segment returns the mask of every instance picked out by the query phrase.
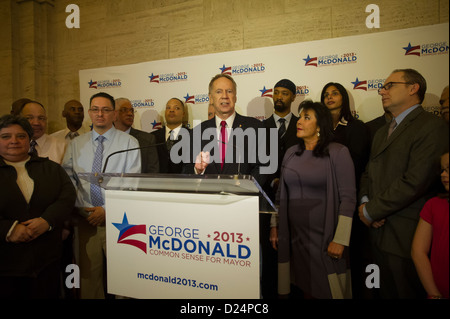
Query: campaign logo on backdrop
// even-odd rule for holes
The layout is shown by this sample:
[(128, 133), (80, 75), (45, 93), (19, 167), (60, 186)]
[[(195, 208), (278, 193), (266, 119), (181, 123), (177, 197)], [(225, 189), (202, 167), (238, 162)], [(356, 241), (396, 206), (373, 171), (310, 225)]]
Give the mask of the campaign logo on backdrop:
[(254, 63), (252, 64), (245, 64), (241, 65), (227, 66), (224, 63), (223, 66), (218, 69), (220, 69), (222, 74), (227, 74), (231, 76), (238, 75), (245, 75), (263, 73), (266, 71), (266, 67), (264, 63)]
[(435, 55), (448, 54), (449, 48), (448, 42), (444, 41), (440, 42), (435, 42), (423, 44), (416, 45), (412, 45), (410, 41), (406, 47), (402, 47), (405, 52), (405, 56), (410, 55), (419, 56), (430, 56)]
[(403, 48), (405, 51), (405, 55), (413, 55), (420, 56), (420, 45), (412, 46), (410, 42), (407, 47), (403, 47)]
[(268, 97), (272, 98), (274, 96), (272, 95), (273, 89), (266, 89), (265, 85), (263, 88), (264, 89), (259, 90), (261, 93), (261, 97)]
[(317, 57), (315, 57), (311, 58), (308, 53), (308, 55), (307, 58), (303, 59), (305, 62), (305, 66), (312, 66), (317, 67)]
[(196, 104), (209, 103), (209, 95), (207, 94), (200, 94), (190, 95), (188, 92), (185, 97), (184, 95), (185, 103), (188, 104)]
[(121, 223), (111, 223), (119, 230), (117, 244), (123, 244), (135, 247), (147, 254), (153, 256), (176, 258), (188, 260), (193, 260), (201, 262), (217, 262), (218, 259), (224, 258), (222, 263), (234, 266), (249, 267), (251, 266), (249, 259), (252, 253), (251, 248), (247, 245), (253, 240), (247, 234), (236, 232), (231, 229), (222, 232), (199, 228), (180, 227), (173, 225), (160, 225), (130, 224), (126, 213), (124, 213)]
[(97, 81), (93, 81), (92, 79), (87, 83), (89, 84), (89, 88), (92, 88), (97, 89)]
[(335, 66), (339, 65), (357, 63), (358, 58), (356, 52), (350, 52), (348, 53), (327, 55), (314, 57), (310, 57), (310, 55), (303, 59), (305, 62), (305, 66), (321, 67), (328, 66)]
[(141, 250), (145, 253), (147, 253), (147, 243), (136, 239), (128, 239), (129, 237), (134, 235), (141, 234), (146, 235), (146, 225), (142, 224), (138, 225), (129, 224), (128, 219), (126, 213), (124, 213), (122, 223), (111, 223), (119, 230), (119, 234), (118, 238), (117, 243), (122, 244), (130, 245), (135, 247)]
[(150, 98), (146, 98), (148, 99), (140, 99), (132, 100), (130, 101), (133, 107), (136, 108), (154, 107), (155, 105), (154, 100)]
[(159, 83), (159, 75), (154, 75), (153, 73), (148, 77), (150, 78), (150, 82), (153, 83)]
[(87, 83), (89, 84), (89, 88), (97, 89), (101, 89), (118, 88), (122, 86), (122, 82), (121, 79), (102, 80), (94, 81), (92, 79)]
[[(308, 96), (310, 91), (308, 86), (304, 85), (302, 86), (296, 86), (296, 96)], [(262, 89), (258, 91), (261, 92), (261, 97), (267, 97), (272, 98), (273, 96), (273, 89), (267, 89), (265, 85)]]
[(156, 118), (152, 123), (151, 121), (152, 129), (154, 130), (161, 129), (162, 127), (162, 123), (157, 121), (156, 122)]
[(310, 91), (309, 87), (307, 85), (303, 85), (301, 86), (297, 86), (296, 89), (296, 95), (299, 96), (308, 96)]
[(353, 90), (357, 90), (372, 91), (377, 90), (382, 87), (384, 82), (385, 82), (385, 79), (377, 79), (361, 80), (360, 81), (358, 77), (356, 77), (355, 81), (350, 83), (354, 84), (353, 85)]
[(149, 76), (147, 77), (150, 79), (150, 83), (157, 83), (161, 84), (168, 83), (173, 83), (177, 82), (186, 81), (188, 80), (188, 76), (187, 72), (175, 72), (173, 73), (168, 73), (156, 75), (153, 73)]

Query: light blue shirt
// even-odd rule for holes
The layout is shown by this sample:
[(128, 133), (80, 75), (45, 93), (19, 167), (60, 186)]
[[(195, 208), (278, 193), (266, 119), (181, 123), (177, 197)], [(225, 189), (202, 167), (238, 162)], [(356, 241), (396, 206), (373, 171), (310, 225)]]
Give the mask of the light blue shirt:
[[(92, 207), (90, 195), (90, 183), (77, 177), (79, 173), (91, 173), (95, 151), (98, 145), (97, 137), (99, 136), (95, 129), (72, 140), (67, 147), (62, 166), (70, 177), (77, 191), (76, 207)], [(113, 127), (102, 135), (105, 137), (102, 164), (103, 168), (106, 158), (111, 154), (117, 151), (139, 147), (139, 142), (132, 136)], [(132, 151), (116, 154), (109, 158), (105, 173), (141, 173), (141, 159), (139, 150)], [(103, 197), (105, 195), (104, 188), (102, 190)]]
[[(415, 109), (421, 105), (419, 104), (417, 104), (413, 106), (404, 111), (396, 117), (394, 118), (397, 123), (396, 127), (394, 128), (394, 132), (395, 130), (406, 117), (408, 115)], [(363, 208), (363, 213), (366, 218), (371, 222), (373, 222), (373, 220), (369, 215), (365, 206)], [(365, 196), (363, 196), (361, 200), (361, 204), (366, 203), (370, 200), (368, 198), (365, 194)]]

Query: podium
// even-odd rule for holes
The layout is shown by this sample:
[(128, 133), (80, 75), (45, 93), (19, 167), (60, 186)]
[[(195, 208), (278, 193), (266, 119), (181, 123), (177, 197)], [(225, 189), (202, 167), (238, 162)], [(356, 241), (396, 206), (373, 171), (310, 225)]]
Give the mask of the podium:
[(260, 299), (260, 269), (259, 214), (276, 212), (276, 208), (253, 177), (248, 175), (180, 175), (158, 174), (103, 174), (81, 173), (80, 177), (105, 189), (107, 265), (107, 285), (109, 293), (134, 298), (157, 299)]

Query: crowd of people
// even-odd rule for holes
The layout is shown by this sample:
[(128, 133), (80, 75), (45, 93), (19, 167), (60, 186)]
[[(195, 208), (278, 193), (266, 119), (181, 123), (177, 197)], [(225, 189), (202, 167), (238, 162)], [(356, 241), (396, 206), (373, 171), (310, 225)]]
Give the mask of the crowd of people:
[[(2, 193), (0, 201), (0, 296), (4, 298), (65, 298), (98, 299), (111, 298), (106, 289), (106, 246), (104, 189), (80, 178), (81, 173), (216, 174), (240, 174), (253, 176), (267, 195), (278, 207), (278, 213), (260, 215), (261, 279), (261, 298), (346, 299), (449, 298), (449, 279), (448, 122), (449, 86), (441, 92), (441, 117), (425, 111), (422, 106), (427, 86), (424, 77), (414, 69), (399, 69), (392, 72), (378, 91), (385, 114), (365, 124), (351, 112), (349, 93), (340, 83), (330, 82), (323, 87), (319, 101), (304, 100), (298, 107), (298, 116), (291, 112), (298, 88), (290, 79), (282, 79), (275, 83), (273, 90), (273, 114), (263, 121), (236, 113), (237, 85), (231, 75), (217, 74), (209, 83), (208, 119), (200, 124), (200, 132), (213, 128), (216, 135), (201, 141), (201, 151), (190, 161), (179, 163), (171, 158), (171, 149), (185, 137), (179, 130), (187, 130), (193, 144), (192, 130), (186, 127), (186, 105), (176, 97), (168, 100), (164, 112), (165, 126), (151, 133), (133, 128), (135, 110), (128, 98), (116, 98), (103, 91), (90, 97), (88, 113), (93, 127), (84, 126), (84, 107), (78, 100), (70, 100), (65, 105), (62, 114), (67, 128), (48, 135), (46, 108), (37, 101), (21, 99), (13, 103), (11, 113), (0, 117), (0, 173)], [(262, 162), (251, 160), (258, 151), (258, 143), (246, 143), (236, 152), (227, 146), (237, 138), (232, 132), (238, 128), (252, 128), (256, 132), (277, 133), (276, 146), (278, 166), (273, 174), (261, 174)], [(68, 289), (62, 282), (65, 266), (75, 263), (80, 269), (80, 288)], [(379, 286), (367, 286), (367, 266), (375, 264), (379, 269)], [(141, 150), (116, 154), (105, 167), (105, 159), (114, 152), (134, 148)], [(203, 149), (215, 141), (219, 146), (209, 153)]]

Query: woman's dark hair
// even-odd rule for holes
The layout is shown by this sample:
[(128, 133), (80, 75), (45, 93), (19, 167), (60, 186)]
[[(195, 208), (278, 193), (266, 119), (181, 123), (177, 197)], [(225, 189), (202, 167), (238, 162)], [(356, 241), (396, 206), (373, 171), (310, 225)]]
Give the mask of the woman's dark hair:
[(12, 125), (18, 125), (22, 127), (25, 131), (31, 140), (32, 137), (34, 133), (31, 125), (28, 120), (23, 117), (15, 115), (9, 114), (5, 115), (0, 117), (0, 130), (4, 128), (8, 127)]
[(324, 95), (327, 89), (331, 86), (333, 86), (337, 88), (337, 89), (340, 93), (342, 97), (342, 104), (341, 108), (340, 117), (338, 118), (343, 118), (348, 122), (349, 122), (355, 119), (354, 118), (351, 112), (349, 96), (347, 91), (340, 83), (332, 82), (328, 82), (324, 87), (321, 93), (321, 102), (325, 104), (324, 99), (325, 101)]
[[(302, 111), (313, 111), (315, 115), (320, 132), (318, 143), (313, 151), (313, 155), (317, 157), (321, 157), (328, 156), (328, 146), (333, 139), (333, 128), (331, 112), (329, 110), (323, 103), (319, 102), (314, 102), (310, 100), (304, 100), (299, 106), (298, 110), (299, 116)], [(300, 155), (304, 152), (305, 148), (305, 144), (303, 139), (299, 139), (299, 143), (300, 151), (296, 151), (296, 155)]]

